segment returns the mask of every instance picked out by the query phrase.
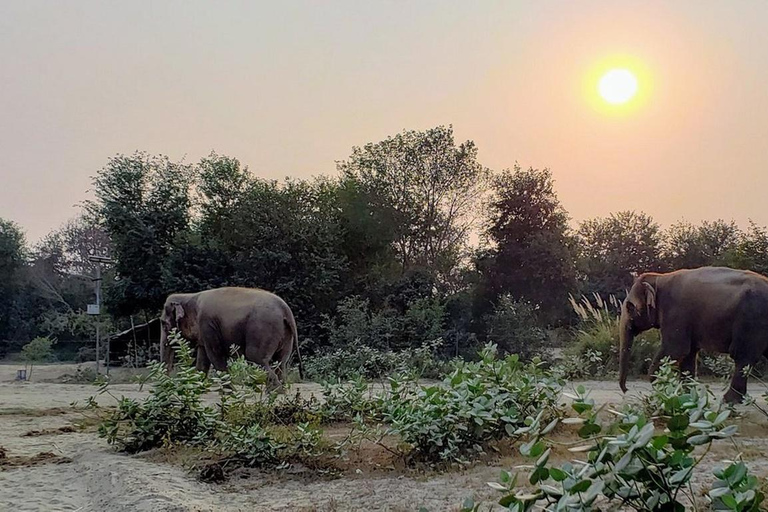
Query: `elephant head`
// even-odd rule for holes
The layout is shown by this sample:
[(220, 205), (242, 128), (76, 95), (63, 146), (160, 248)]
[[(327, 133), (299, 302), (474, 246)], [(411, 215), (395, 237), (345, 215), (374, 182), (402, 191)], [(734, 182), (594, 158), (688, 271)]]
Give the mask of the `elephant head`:
[(173, 294), (166, 299), (160, 319), (161, 321), (161, 332), (160, 343), (161, 361), (165, 363), (169, 371), (172, 369), (174, 364), (174, 357), (175, 353), (168, 341), (168, 335), (173, 329), (177, 329), (185, 339), (193, 339), (196, 331), (192, 316), (194, 305), (193, 294)]
[(620, 386), (623, 392), (627, 391), (626, 384), (631, 350), (634, 338), (639, 333), (658, 326), (658, 317), (656, 303), (657, 294), (656, 275), (647, 273), (641, 275), (636, 278), (626, 298), (622, 304), (619, 328), (620, 345), (619, 350), (619, 364), (620, 368), (619, 377)]

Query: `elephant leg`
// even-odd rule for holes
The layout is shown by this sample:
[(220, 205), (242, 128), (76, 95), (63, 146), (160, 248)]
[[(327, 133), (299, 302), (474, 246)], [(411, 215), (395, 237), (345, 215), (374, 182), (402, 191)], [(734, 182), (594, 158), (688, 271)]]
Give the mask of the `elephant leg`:
[(693, 376), (696, 370), (696, 359), (697, 351), (690, 348), (690, 344), (679, 346), (666, 346), (662, 343), (661, 347), (655, 356), (649, 368), (650, 382), (653, 383), (656, 379), (656, 374), (663, 358), (668, 357), (677, 364), (680, 371), (689, 371)]
[(281, 349), (277, 352), (278, 366), (275, 372), (280, 383), (281, 391), (287, 382), (289, 361), (292, 354), (293, 339), (291, 337), (287, 342), (282, 345)]
[(695, 378), (697, 373), (697, 352), (692, 352), (687, 356), (680, 361), (679, 367), (681, 374), (687, 372), (691, 377)]
[(271, 393), (275, 391), (279, 392), (282, 391), (282, 387), (280, 379), (275, 371), (269, 363), (261, 364), (261, 365), (267, 373), (267, 384), (266, 389), (267, 393)]
[(196, 369), (202, 372), (207, 375), (210, 369), (211, 363), (207, 356), (205, 348), (202, 346), (198, 345), (196, 352)]
[(742, 362), (736, 362), (735, 368), (728, 391), (724, 394), (724, 402), (731, 404), (740, 404), (746, 395), (747, 389), (747, 378), (744, 374), (744, 370), (747, 365)]
[(212, 365), (217, 371), (227, 371), (228, 347), (226, 343), (222, 338), (218, 330), (209, 324), (204, 325), (200, 324), (200, 341), (198, 344), (198, 349), (204, 351), (206, 362), (208, 368)]

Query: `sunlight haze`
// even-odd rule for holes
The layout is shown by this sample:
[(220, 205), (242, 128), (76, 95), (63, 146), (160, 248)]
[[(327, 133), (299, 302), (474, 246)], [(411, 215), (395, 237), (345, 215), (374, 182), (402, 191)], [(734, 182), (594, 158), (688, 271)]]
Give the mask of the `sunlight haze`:
[[(349, 157), (352, 147), (378, 141), (402, 131), (452, 124), (458, 141), (474, 140), (482, 165), (498, 170), (519, 165), (552, 169), (559, 198), (575, 222), (621, 210), (643, 210), (665, 226), (679, 220), (732, 219), (744, 227), (750, 219), (767, 225), (768, 153), (764, 148), (768, 122), (768, 1), (467, 2), (347, 2), (96, 2), (0, 1), (0, 217), (18, 222), (33, 242), (77, 213), (75, 205), (89, 197), (90, 178), (115, 154), (141, 150), (193, 162), (212, 151), (238, 158), (258, 176), (277, 179), (336, 173), (335, 162)], [(610, 69), (629, 69), (637, 80), (637, 94), (618, 110), (597, 95), (598, 80)]]

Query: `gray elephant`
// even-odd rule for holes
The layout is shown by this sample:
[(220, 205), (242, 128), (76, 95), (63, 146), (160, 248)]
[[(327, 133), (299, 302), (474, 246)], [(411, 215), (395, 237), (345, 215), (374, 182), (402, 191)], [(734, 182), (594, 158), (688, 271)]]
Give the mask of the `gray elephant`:
[[(212, 365), (216, 370), (225, 371), (231, 345), (236, 345), (247, 360), (261, 365), (268, 372), (268, 388), (273, 389), (284, 383), (288, 364), (294, 348), (297, 354), (300, 375), (303, 379), (303, 367), (299, 351), (295, 319), (289, 306), (277, 295), (260, 289), (225, 287), (194, 293), (178, 293), (167, 296), (161, 317), (161, 357), (170, 372), (174, 363), (174, 352), (167, 341), (167, 334), (175, 327), (196, 351), (196, 369), (207, 373)], [(275, 359), (279, 363), (275, 372), (271, 364)]]
[(753, 272), (720, 267), (704, 267), (664, 273), (644, 273), (636, 278), (622, 306), (620, 321), (620, 387), (625, 393), (630, 354), (634, 335), (652, 328), (659, 328), (661, 333), (661, 347), (650, 368), (651, 381), (662, 357), (667, 356), (677, 362), (681, 370), (696, 374), (697, 355), (700, 350), (716, 353), (728, 353), (736, 364), (730, 387), (723, 398), (727, 403), (740, 403), (747, 391), (747, 378), (743, 373), (745, 366), (756, 364), (763, 355), (768, 355), (768, 278)]

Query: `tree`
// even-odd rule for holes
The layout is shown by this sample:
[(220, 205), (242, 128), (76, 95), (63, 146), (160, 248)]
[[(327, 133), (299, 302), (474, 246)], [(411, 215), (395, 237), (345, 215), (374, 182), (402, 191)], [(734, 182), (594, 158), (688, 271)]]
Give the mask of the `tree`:
[[(478, 257), (478, 265), (483, 275), (482, 300), (487, 304), (495, 302), (498, 297), (508, 293), (514, 300), (526, 300), (538, 305), (544, 317), (550, 321), (560, 318), (566, 310), (568, 293), (575, 289), (576, 278), (571, 237), (568, 232), (568, 217), (555, 192), (551, 171), (533, 169), (523, 170), (517, 166), (512, 170), (507, 170), (494, 177), (490, 213), (485, 233), (493, 246)], [(490, 308), (486, 305), (484, 313)]]
[(630, 287), (633, 281), (633, 274), (649, 271), (665, 271), (661, 256), (661, 241), (660, 228), (651, 217), (641, 212), (624, 211), (612, 214), (608, 217), (589, 220), (582, 223), (577, 234), (580, 252), (579, 267), (583, 279), (584, 293), (619, 294)]
[(112, 158), (93, 180), (96, 201), (88, 203), (88, 211), (101, 221), (112, 243), (117, 281), (105, 281), (108, 305), (120, 314), (132, 314), (142, 310), (158, 311), (170, 290), (163, 283), (163, 263), (170, 253), (178, 236), (187, 229), (190, 218), (190, 201), (191, 171), (187, 165), (172, 162), (166, 157), (137, 152), (130, 156), (119, 155)]
[(8, 349), (8, 339), (13, 336), (18, 319), (17, 310), (17, 303), (22, 288), (21, 273), (25, 264), (25, 240), (21, 229), (12, 222), (0, 219), (0, 354)]
[(768, 228), (759, 226), (750, 220), (749, 227), (734, 248), (725, 256), (724, 261), (726, 265), (735, 268), (751, 270), (762, 274), (768, 276)]
[(38, 337), (22, 347), (22, 357), (28, 370), (27, 376), (27, 380), (31, 379), (33, 365), (37, 363), (48, 362), (53, 358), (52, 346), (55, 342), (47, 337)]
[(354, 183), (368, 199), (368, 214), (387, 225), (386, 232), (392, 235), (393, 247), (403, 272), (416, 267), (431, 268), (440, 276), (450, 273), (460, 263), (470, 230), (474, 224), (477, 200), (485, 190), (487, 171), (477, 161), (477, 149), (471, 140), (456, 146), (452, 128), (440, 126), (423, 132), (407, 131), (380, 142), (353, 148), (352, 155), (337, 165), (344, 180)]
[(720, 220), (712, 222), (703, 222), (699, 227), (686, 222), (680, 222), (673, 225), (666, 232), (664, 238), (664, 256), (669, 267), (673, 269), (690, 268), (712, 265), (722, 265), (727, 257), (739, 244), (742, 234), (734, 222), (727, 222)]
[(263, 288), (275, 292), (286, 300), (294, 311), (302, 336), (316, 334), (322, 315), (331, 313), (347, 284), (347, 265), (341, 246), (342, 237), (338, 203), (338, 181), (329, 179), (272, 181), (255, 178), (233, 158), (211, 154), (197, 166), (200, 200), (200, 219), (178, 237), (164, 264), (164, 284), (166, 288), (176, 290), (196, 290), (224, 286), (242, 286)]

